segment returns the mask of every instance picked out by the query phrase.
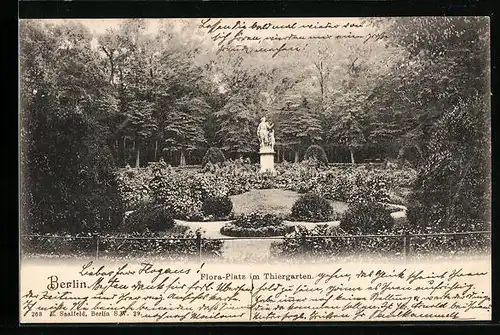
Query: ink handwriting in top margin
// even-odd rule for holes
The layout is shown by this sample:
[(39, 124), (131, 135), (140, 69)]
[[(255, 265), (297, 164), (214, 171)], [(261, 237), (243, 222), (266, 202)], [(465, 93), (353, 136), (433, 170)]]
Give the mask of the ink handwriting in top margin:
[[(199, 28), (204, 30), (209, 34), (212, 41), (216, 42), (218, 48), (217, 53), (226, 52), (243, 52), (247, 54), (258, 53), (270, 53), (272, 59), (279, 54), (287, 52), (299, 52), (304, 51), (310, 47), (309, 41), (337, 39), (338, 40), (362, 40), (364, 44), (370, 41), (374, 42), (388, 38), (385, 33), (377, 33), (355, 32), (363, 27), (363, 23), (347, 22), (341, 24), (332, 22), (300, 23), (297, 21), (291, 21), (288, 23), (282, 24), (270, 22), (263, 22), (255, 21), (249, 22), (238, 20), (230, 24), (226, 22), (227, 20), (220, 19), (216, 20), (209, 18), (200, 20)], [(281, 42), (277, 45), (271, 42)]]

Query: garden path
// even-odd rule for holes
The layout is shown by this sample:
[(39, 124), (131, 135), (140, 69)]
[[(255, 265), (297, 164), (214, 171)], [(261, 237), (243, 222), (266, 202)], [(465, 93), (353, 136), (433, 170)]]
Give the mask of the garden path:
[[(271, 247), (271, 244), (277, 239), (240, 239), (233, 237), (229, 237), (221, 234), (220, 229), (228, 221), (198, 222), (192, 222), (180, 220), (175, 220), (177, 224), (189, 227), (193, 231), (200, 230), (205, 237), (215, 239), (223, 238), (225, 241), (224, 246), (222, 251), (224, 259), (238, 261), (256, 261), (269, 259)], [(289, 214), (294, 203), (301, 195), (297, 192), (279, 189), (265, 189), (259, 190), (253, 189), (248, 192), (230, 197), (233, 202), (233, 210), (236, 215), (258, 211), (263, 213), (284, 214)], [(335, 211), (341, 213), (347, 210), (348, 207), (346, 203), (337, 201), (330, 201)], [(291, 226), (301, 225), (310, 229), (315, 227), (318, 223), (306, 222), (297, 222), (285, 221), (284, 224)], [(391, 214), (396, 219), (405, 217), (404, 206), (391, 205), (400, 210)], [(324, 222), (331, 226), (338, 226), (340, 221)]]
[(274, 240), (264, 239), (238, 239), (234, 237), (230, 237), (220, 234), (220, 228), (228, 221), (200, 222), (191, 222), (179, 220), (175, 220), (178, 225), (186, 226), (195, 231), (199, 229), (206, 238), (211, 238), (215, 239), (220, 238), (224, 238), (225, 242), (222, 252), (224, 259), (238, 261), (250, 261), (265, 260), (269, 258), (271, 244)]

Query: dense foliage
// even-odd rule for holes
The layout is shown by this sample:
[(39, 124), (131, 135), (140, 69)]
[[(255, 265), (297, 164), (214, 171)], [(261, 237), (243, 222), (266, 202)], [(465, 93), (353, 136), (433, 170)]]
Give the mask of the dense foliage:
[(328, 164), (328, 160), (326, 154), (324, 150), (321, 146), (317, 145), (312, 145), (307, 148), (307, 149), (304, 155), (304, 160), (311, 160), (316, 161), (322, 164)]
[(486, 159), (489, 153), (489, 136), (484, 132), (486, 120), (482, 112), (486, 107), (473, 100), (464, 101), (463, 106), (440, 119), (435, 132), (430, 139), (427, 149), (428, 158), (421, 168), (414, 188), (408, 213), (408, 217), (413, 230), (420, 232), (458, 232), (463, 231), (486, 230), (490, 229), (490, 202), (491, 198), (489, 164)]
[[(99, 235), (99, 258), (116, 257), (125, 258), (158, 256), (164, 259), (173, 259), (178, 260), (196, 258), (201, 253), (196, 241), (196, 232), (188, 231), (184, 233), (166, 235), (158, 232), (145, 231), (145, 232), (124, 233)], [(25, 237), (22, 242), (22, 256), (36, 255), (73, 257), (78, 256), (95, 257), (97, 248), (97, 239), (89, 234), (77, 234), (73, 236), (55, 237), (49, 233), (40, 237)], [(219, 240), (210, 240), (202, 238), (201, 243), (201, 249), (202, 255), (219, 257), (224, 243)]]
[(124, 224), (120, 227), (120, 231), (126, 233), (135, 233), (133, 232), (143, 233), (147, 231), (154, 232), (161, 232), (173, 227), (175, 223), (170, 211), (165, 207), (158, 205), (154, 205), (150, 203), (147, 203), (142, 205), (125, 217)]
[(230, 198), (226, 195), (227, 196), (221, 196), (213, 197), (211, 196), (204, 199), (202, 206), (202, 212), (206, 215), (211, 215), (217, 218), (221, 218), (226, 217), (230, 214), (233, 208), (233, 204)]
[(212, 164), (220, 164), (226, 161), (226, 159), (222, 151), (218, 148), (214, 147), (210, 147), (205, 154), (202, 160), (202, 167), (205, 167), (209, 162)]
[(314, 193), (309, 193), (301, 196), (293, 205), (291, 211), (291, 218), (296, 220), (313, 221), (319, 222), (324, 221), (330, 221), (336, 218), (334, 211), (331, 205), (328, 200)]
[(380, 204), (375, 202), (360, 202), (351, 204), (346, 212), (342, 216), (340, 219), (340, 228), (349, 234), (356, 235), (369, 234), (367, 235), (378, 234), (386, 234), (390, 233), (394, 224), (394, 221), (390, 214), (390, 211)]
[[(23, 233), (106, 233), (120, 228), (125, 210), (137, 210), (134, 221), (144, 221), (142, 207), (162, 208), (150, 214), (193, 220), (204, 220), (203, 205), (209, 198), (240, 194), (253, 188), (278, 188), (316, 194), (326, 199), (349, 202), (353, 212), (378, 201), (408, 205), (409, 229), (413, 232), (450, 232), (491, 229), (490, 152), (489, 22), (485, 17), (403, 17), (366, 19), (363, 24), (366, 31), (383, 32), (386, 37), (376, 42), (330, 40), (311, 42), (306, 51), (275, 58), (252, 54), (216, 53), (211, 40), (199, 40), (198, 20), (160, 22), (156, 33), (150, 33), (145, 20), (121, 20), (116, 28), (102, 33), (91, 32), (83, 23), (43, 23), (33, 19), (20, 23), (20, 120), (21, 216)], [(240, 161), (223, 161), (222, 157), (242, 157), (255, 162), (258, 145), (255, 131), (259, 118), (265, 114), (276, 126), (277, 176), (259, 174), (256, 165)], [(391, 159), (402, 165), (392, 168), (353, 165), (347, 169), (309, 162), (312, 155), (324, 163)], [(315, 206), (295, 209), (298, 217), (323, 221), (328, 211), (319, 200)], [(202, 174), (172, 169), (163, 163), (145, 167), (148, 162), (157, 162), (161, 158), (172, 166), (220, 164)], [(350, 229), (365, 229), (365, 218), (361, 214), (351, 216)], [(376, 211), (368, 217), (380, 218)], [(143, 169), (122, 168), (128, 165)]]
[(275, 242), (272, 248), (272, 253), (277, 256), (281, 256), (288, 257), (292, 256), (296, 257), (311, 256), (349, 256), (354, 254), (361, 255), (371, 255), (400, 254), (403, 249), (403, 244), (401, 238), (381, 237), (353, 237), (336, 227), (329, 227), (325, 225), (318, 225), (311, 229), (300, 226), (292, 233), (286, 236), (287, 238), (279, 242)]
[(75, 24), (48, 29), (37, 22), (23, 21), (21, 25), (20, 77), (21, 125), (20, 135), (22, 180), (21, 185), (21, 209), (24, 232), (38, 233), (55, 232), (103, 232), (115, 228), (121, 223), (123, 212), (122, 205), (118, 196), (114, 160), (107, 143), (110, 128), (106, 122), (111, 116), (115, 100), (106, 79), (99, 70), (99, 62), (95, 52), (91, 47), (91, 36), (83, 27)]
[(200, 173), (195, 171), (186, 171), (173, 169), (162, 163), (157, 163), (142, 169), (123, 169), (119, 171), (118, 178), (121, 197), (125, 203), (127, 210), (133, 210), (137, 204), (154, 200), (164, 204), (179, 205), (179, 209), (174, 209), (175, 214), (182, 208), (189, 213), (194, 212), (175, 200), (175, 196), (183, 196), (190, 208), (201, 208), (204, 199), (210, 195), (234, 195), (243, 193), (252, 189), (275, 188), (290, 190), (302, 193), (313, 192), (318, 194), (327, 199), (348, 202), (355, 202), (360, 200), (384, 202), (406, 203), (404, 191), (411, 187), (418, 173), (413, 169), (406, 167), (388, 169), (359, 166), (346, 168), (319, 166), (308, 162), (276, 164), (277, 176), (260, 174), (257, 165), (228, 160), (219, 168), (213, 172)]
[(202, 205), (206, 198), (213, 197), (225, 197), (228, 193), (228, 188), (226, 183), (212, 174), (194, 173), (178, 173), (169, 168), (166, 169), (155, 169), (154, 176), (149, 183), (151, 191), (151, 201), (156, 204), (166, 207), (176, 219), (203, 220)]

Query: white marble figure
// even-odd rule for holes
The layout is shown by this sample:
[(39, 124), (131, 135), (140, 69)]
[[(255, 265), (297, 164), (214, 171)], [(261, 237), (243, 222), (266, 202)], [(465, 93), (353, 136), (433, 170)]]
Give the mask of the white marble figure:
[(274, 149), (275, 140), (274, 137), (274, 124), (267, 122), (265, 117), (262, 117), (259, 125), (257, 129), (257, 135), (259, 139), (260, 145), (261, 148), (266, 147), (271, 147), (271, 149)]

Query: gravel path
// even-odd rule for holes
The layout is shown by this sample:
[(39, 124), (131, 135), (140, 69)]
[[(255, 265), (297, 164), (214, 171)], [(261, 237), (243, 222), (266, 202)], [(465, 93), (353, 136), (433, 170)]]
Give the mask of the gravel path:
[[(225, 240), (223, 251), (223, 255), (224, 259), (229, 260), (241, 261), (250, 260), (255, 261), (269, 259), (271, 243), (280, 239), (270, 239), (262, 238), (244, 239), (222, 235), (219, 230), (229, 221), (199, 222), (192, 222), (180, 220), (175, 220), (177, 224), (189, 227), (193, 231), (200, 229), (203, 235), (207, 238), (217, 239), (222, 238)], [(294, 203), (300, 197), (299, 193), (287, 190), (277, 189), (265, 189), (261, 190), (254, 190), (238, 195), (232, 196), (233, 206), (233, 210), (236, 215), (258, 211), (264, 213), (285, 214), (289, 214)], [(334, 227), (339, 225), (340, 221), (325, 222), (321, 223), (284, 221), (284, 225), (293, 226), (301, 225), (309, 229), (313, 228), (319, 224), (326, 224)], [(347, 210), (348, 207), (346, 203), (337, 201), (330, 201), (335, 211), (341, 213)], [(391, 205), (401, 211), (392, 214), (395, 219), (405, 216), (405, 207), (401, 206)]]

